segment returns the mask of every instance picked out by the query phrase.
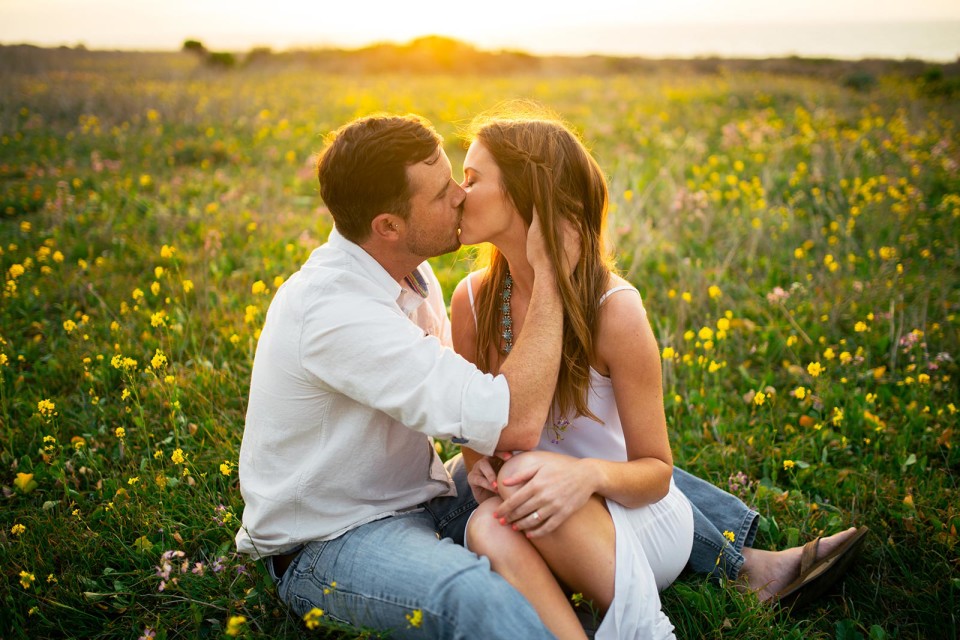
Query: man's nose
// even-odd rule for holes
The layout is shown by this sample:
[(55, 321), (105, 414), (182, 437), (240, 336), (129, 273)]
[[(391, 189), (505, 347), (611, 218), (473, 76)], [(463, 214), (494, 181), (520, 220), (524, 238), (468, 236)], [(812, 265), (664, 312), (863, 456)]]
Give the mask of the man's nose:
[(465, 201), (466, 195), (466, 191), (457, 183), (455, 192), (454, 205), (457, 207), (461, 207)]

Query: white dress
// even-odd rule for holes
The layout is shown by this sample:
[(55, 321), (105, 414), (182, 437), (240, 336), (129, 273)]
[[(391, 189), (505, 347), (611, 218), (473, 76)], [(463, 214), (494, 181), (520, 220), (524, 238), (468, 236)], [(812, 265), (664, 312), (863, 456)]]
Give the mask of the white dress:
[[(615, 588), (613, 601), (594, 637), (598, 640), (675, 638), (672, 623), (662, 610), (658, 592), (671, 584), (679, 575), (688, 561), (693, 542), (693, 517), (690, 504), (671, 479), (669, 492), (661, 501), (638, 508), (628, 508), (610, 499), (605, 500), (616, 530)], [(581, 416), (568, 421), (560, 416), (545, 426), (537, 449), (582, 458), (594, 458), (618, 461), (627, 461), (626, 447), (611, 380), (591, 368), (588, 407), (602, 422)], [(602, 305), (609, 295), (621, 291), (637, 291), (633, 287), (621, 286), (608, 290), (597, 304)], [(471, 308), (474, 304), (472, 277), (468, 277), (467, 285)]]

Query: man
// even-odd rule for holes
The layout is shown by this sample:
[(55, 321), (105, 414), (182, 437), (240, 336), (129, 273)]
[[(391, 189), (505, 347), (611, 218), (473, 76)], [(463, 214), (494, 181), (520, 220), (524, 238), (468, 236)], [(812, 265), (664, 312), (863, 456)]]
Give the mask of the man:
[[(283, 601), (301, 616), (317, 606), (331, 619), (391, 632), (394, 637), (551, 637), (529, 604), (483, 560), (461, 547), (466, 517), (475, 506), (459, 456), (443, 467), (430, 438), (448, 438), (482, 453), (532, 448), (538, 441), (556, 385), (562, 333), (562, 307), (539, 229), (532, 227), (526, 251), (536, 274), (533, 300), (521, 335), (497, 377), (484, 374), (450, 350), (449, 322), (439, 285), (426, 259), (459, 248), (457, 233), (464, 192), (454, 180), (438, 133), (416, 116), (383, 116), (358, 119), (337, 131), (318, 165), (321, 194), (336, 223), (328, 241), (275, 293), (258, 343), (240, 459), (241, 491), (246, 505), (237, 541), (239, 551), (264, 559)], [(734, 497), (677, 469), (676, 481), (695, 506), (694, 570), (710, 573), (719, 567), (733, 577), (742, 571), (761, 598), (770, 597), (795, 578), (802, 561), (800, 548), (775, 553), (750, 550), (758, 516)], [(815, 563), (850, 544), (846, 532), (823, 540), (806, 562)], [(727, 529), (737, 536), (731, 545), (722, 535)]]
[(264, 559), (277, 580), (279, 596), (299, 615), (319, 606), (329, 618), (389, 631), (397, 638), (413, 632), (420, 637), (550, 637), (530, 605), (482, 560), (451, 541), (472, 507), (466, 479), (458, 489), (440, 462), (430, 437), (448, 438), (486, 452), (532, 448), (538, 440), (556, 385), (562, 335), (562, 309), (552, 268), (539, 233), (532, 229), (528, 253), (536, 274), (532, 317), (497, 378), (483, 373), (449, 349), (449, 323), (440, 287), (426, 259), (459, 248), (457, 229), (465, 193), (454, 180), (438, 134), (417, 117), (380, 117), (361, 119), (340, 130), (318, 164), (321, 194), (336, 223), (329, 240), (279, 289), (269, 309), (256, 352), (240, 461), (241, 490), (246, 504), (237, 549)]

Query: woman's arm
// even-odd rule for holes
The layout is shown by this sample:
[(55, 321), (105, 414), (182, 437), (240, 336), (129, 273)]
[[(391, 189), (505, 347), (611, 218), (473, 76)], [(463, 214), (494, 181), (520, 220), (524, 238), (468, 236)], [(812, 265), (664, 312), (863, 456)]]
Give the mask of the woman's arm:
[[(610, 376), (624, 432), (628, 462), (617, 462), (594, 458), (575, 458), (542, 452), (532, 453), (518, 474), (500, 473), (500, 484), (509, 487), (524, 484), (498, 508), (497, 513), (532, 535), (543, 535), (556, 529), (594, 493), (614, 500), (628, 507), (637, 507), (659, 501), (667, 494), (672, 473), (672, 457), (668, 441), (663, 403), (659, 349), (639, 296), (626, 291), (610, 296), (600, 314), (596, 367), (602, 374)], [(536, 510), (542, 516), (535, 522), (526, 517)]]
[(613, 463), (601, 460), (592, 460), (597, 485), (596, 492), (631, 508), (658, 501), (667, 494), (672, 473), (672, 456), (669, 443), (664, 409), (659, 348), (640, 297), (632, 292), (622, 291), (609, 297), (601, 310), (599, 324), (597, 352), (597, 366), (611, 378), (618, 411), (623, 428), (629, 464)]

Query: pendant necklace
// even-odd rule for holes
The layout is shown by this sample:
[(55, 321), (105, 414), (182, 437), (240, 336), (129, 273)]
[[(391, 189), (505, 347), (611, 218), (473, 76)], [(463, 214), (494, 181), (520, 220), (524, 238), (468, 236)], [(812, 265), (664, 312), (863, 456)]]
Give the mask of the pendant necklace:
[(501, 296), (502, 303), (501, 310), (501, 318), (500, 322), (501, 328), (501, 336), (504, 342), (503, 353), (508, 354), (511, 352), (513, 344), (513, 323), (511, 313), (511, 301), (513, 280), (508, 270), (505, 276)]

